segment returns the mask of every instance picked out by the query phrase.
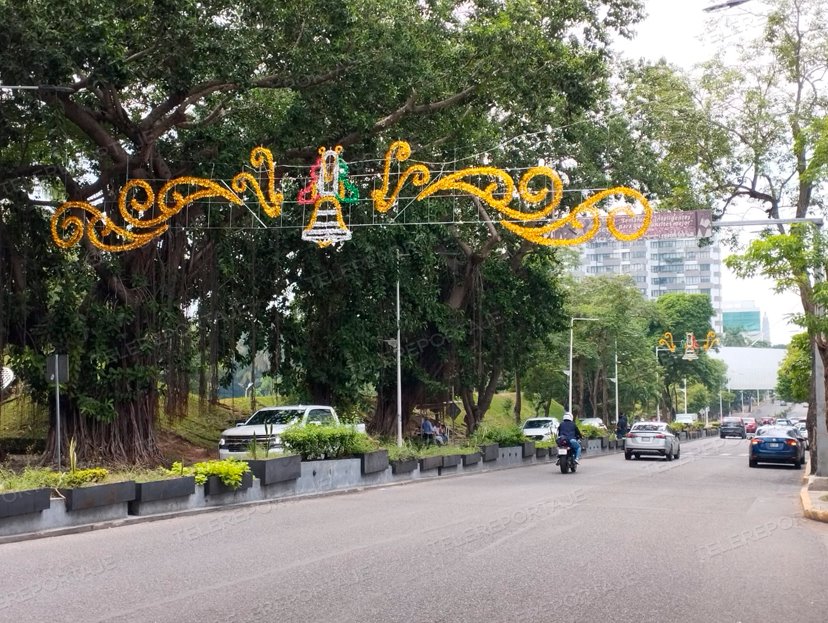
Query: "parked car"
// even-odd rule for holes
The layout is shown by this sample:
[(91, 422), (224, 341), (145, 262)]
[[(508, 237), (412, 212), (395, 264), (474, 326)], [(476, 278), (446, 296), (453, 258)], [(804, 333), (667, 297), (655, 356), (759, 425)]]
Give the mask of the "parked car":
[(719, 430), (721, 439), (730, 436), (738, 436), (745, 439), (747, 435), (744, 423), (741, 417), (724, 417)]
[[(222, 432), (218, 446), (220, 458), (237, 457), (245, 455), (254, 439), (257, 444), (267, 445), (271, 450), (282, 451), (281, 435), (289, 426), (324, 425), (339, 425), (340, 421), (334, 409), (330, 406), (310, 405), (291, 405), (289, 406), (268, 407), (257, 410), (244, 422)], [(365, 432), (364, 424), (359, 424), (354, 427), (360, 432)]]
[(760, 463), (791, 463), (796, 469), (800, 469), (805, 461), (805, 454), (804, 445), (793, 427), (774, 427), (766, 430), (752, 439), (749, 454), (749, 467), (756, 467)]
[(590, 425), (604, 430), (608, 430), (606, 426), (601, 418), (586, 418), (578, 421), (578, 424)]
[(789, 427), (792, 426), (792, 422), (789, 419), (785, 418), (778, 418), (774, 421), (774, 425), (777, 426)]
[(757, 431), (757, 422), (755, 418), (751, 417), (743, 417), (742, 420), (744, 424), (746, 434), (755, 434)]
[(668, 424), (663, 422), (640, 422), (634, 424), (629, 433), (625, 434), (624, 449), (625, 459), (630, 461), (633, 456), (637, 459), (644, 455), (653, 455), (662, 456), (668, 461), (680, 458), (680, 440), (667, 428)]
[(522, 427), (523, 433), (526, 437), (535, 441), (546, 441), (551, 439), (557, 435), (559, 425), (559, 421), (555, 418), (549, 417), (527, 418)]
[(805, 450), (809, 450), (810, 446), (809, 439), (806, 422), (801, 421), (795, 424), (795, 428), (799, 434), (800, 438), (804, 444)]

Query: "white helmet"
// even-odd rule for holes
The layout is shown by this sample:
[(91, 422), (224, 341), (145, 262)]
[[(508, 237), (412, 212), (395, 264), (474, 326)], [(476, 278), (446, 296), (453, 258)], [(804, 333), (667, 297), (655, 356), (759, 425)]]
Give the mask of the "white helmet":
[(565, 412), (563, 416), (563, 420), (566, 421), (572, 421), (573, 419), (573, 417), (571, 413), (569, 412)]

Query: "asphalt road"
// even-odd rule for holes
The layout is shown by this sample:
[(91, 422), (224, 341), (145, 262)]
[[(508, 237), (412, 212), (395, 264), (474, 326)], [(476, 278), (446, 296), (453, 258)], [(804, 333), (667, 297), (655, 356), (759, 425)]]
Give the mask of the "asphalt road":
[(550, 464), (219, 512), (55, 538), (0, 545), (0, 621), (134, 622), (323, 621), (419, 621), (740, 622), (790, 620), (822, 623), (828, 619), (828, 595), (823, 584), (828, 562), (828, 525), (801, 519), (798, 497), (802, 472), (789, 467), (748, 468), (746, 441), (711, 438), (683, 444), (681, 460), (668, 463), (657, 460), (625, 461), (621, 455), (584, 459), (577, 474), (563, 475)]

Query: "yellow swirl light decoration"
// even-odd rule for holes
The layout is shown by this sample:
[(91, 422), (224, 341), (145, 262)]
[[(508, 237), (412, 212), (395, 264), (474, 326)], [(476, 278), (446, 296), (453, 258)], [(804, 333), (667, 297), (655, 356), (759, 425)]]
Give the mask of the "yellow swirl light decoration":
[[(64, 203), (56, 210), (51, 219), (51, 232), (54, 243), (60, 248), (68, 249), (79, 243), (85, 234), (92, 245), (104, 251), (115, 252), (126, 251), (134, 249), (144, 245), (167, 230), (167, 224), (147, 232), (139, 233), (116, 226), (107, 219), (106, 215), (87, 202), (73, 201)], [(118, 244), (108, 244), (102, 239), (112, 235), (119, 237), (124, 241)], [(91, 218), (85, 220), (76, 214), (70, 214), (69, 210), (81, 210), (89, 214)], [(60, 233), (59, 228), (64, 233), (62, 238)]]
[(658, 342), (658, 346), (663, 346), (672, 353), (675, 352), (676, 346), (673, 340), (673, 335), (669, 332), (665, 332)]
[[(537, 227), (524, 227), (514, 223), (504, 222), (500, 224), (520, 236), (537, 244), (547, 246), (574, 246), (590, 240), (599, 230), (601, 222), (601, 215), (596, 207), (597, 203), (610, 196), (619, 194), (630, 197), (638, 201), (644, 208), (643, 222), (639, 229), (630, 234), (625, 234), (616, 227), (615, 220), (620, 214), (631, 217), (636, 216), (629, 206), (620, 206), (610, 211), (607, 217), (607, 227), (617, 239), (628, 241), (638, 239), (644, 235), (649, 227), (652, 217), (652, 209), (645, 197), (635, 190), (627, 187), (615, 187), (599, 192), (578, 205), (566, 216), (549, 224)], [(579, 230), (586, 229), (581, 235), (568, 239), (557, 239), (546, 237), (551, 233), (567, 225)], [(592, 220), (591, 224), (585, 229), (579, 218), (582, 214)]]
[(399, 162), (403, 162), (409, 158), (411, 153), (410, 145), (404, 141), (394, 141), (386, 153), (384, 161), (384, 169), (381, 188), (372, 191), (370, 195), (374, 204), (374, 209), (381, 213), (387, 212), (396, 202), (403, 185), (411, 178), (412, 184), (416, 186), (424, 186), (430, 180), (431, 174), (427, 167), (421, 164), (413, 165), (401, 173), (394, 191), (388, 196), (390, 185), (389, 181), (391, 161), (395, 159)]
[(258, 169), (264, 168), (268, 175), (267, 198), (263, 193), (257, 179), (249, 173), (245, 172), (239, 173), (232, 179), (231, 186), (234, 191), (240, 194), (247, 190), (248, 185), (253, 189), (265, 213), (271, 218), (277, 218), (281, 213), (281, 209), (284, 198), (282, 193), (275, 191), (275, 184), (274, 163), (271, 151), (263, 147), (256, 147), (251, 151), (250, 160), (251, 165)]
[(706, 335), (705, 341), (703, 343), (703, 349), (706, 353), (710, 348), (720, 344), (720, 342), (713, 330), (709, 330)]
[[(616, 187), (599, 192), (577, 206), (566, 215), (550, 223), (534, 226), (521, 224), (546, 219), (560, 206), (563, 194), (563, 184), (559, 174), (549, 167), (539, 166), (528, 169), (517, 184), (517, 194), (525, 204), (534, 205), (547, 202), (536, 211), (524, 211), (510, 207), (516, 188), (513, 178), (505, 171), (495, 167), (486, 166), (465, 168), (438, 179), (421, 190), (415, 199), (422, 200), (440, 191), (453, 190), (474, 196), (513, 221), (523, 222), (500, 221), (503, 227), (534, 243), (545, 246), (574, 246), (590, 240), (600, 229), (602, 218), (596, 204), (612, 195), (624, 195), (637, 201), (643, 208), (643, 222), (637, 230), (628, 234), (621, 231), (615, 224), (620, 216), (637, 217), (630, 206), (620, 206), (611, 210), (607, 216), (607, 229), (619, 240), (630, 241), (642, 237), (649, 227), (652, 217), (652, 209), (645, 197), (636, 190), (625, 187)], [(413, 165), (400, 174), (394, 191), (389, 194), (391, 160), (406, 161), (411, 155), (410, 145), (404, 141), (394, 141), (386, 154), (381, 188), (371, 193), (375, 211), (386, 213), (396, 202), (403, 185), (413, 176), (412, 183), (417, 186), (427, 185), (432, 175), (423, 164)], [(549, 235), (566, 226), (584, 232), (573, 238), (553, 238)], [(531, 182), (538, 177), (548, 178), (552, 182), (551, 197), (548, 184), (532, 191)], [(485, 177), (495, 180), (482, 188), (469, 180), (476, 177)], [(586, 226), (581, 222), (585, 218), (591, 221)]]
[[(266, 214), (272, 218), (280, 215), (283, 195), (275, 190), (274, 166), (272, 153), (264, 147), (257, 147), (251, 150), (250, 161), (255, 168), (265, 167), (268, 176), (267, 197), (263, 192), (257, 180), (252, 174), (245, 172), (237, 174), (232, 180), (232, 191), (210, 179), (186, 176), (167, 181), (156, 194), (148, 181), (139, 179), (129, 180), (123, 185), (118, 198), (118, 212), (126, 226), (118, 226), (103, 212), (87, 202), (71, 201), (63, 203), (52, 216), (50, 225), (53, 241), (58, 247), (66, 249), (78, 244), (85, 234), (89, 242), (96, 248), (109, 252), (120, 252), (133, 250), (146, 244), (169, 229), (167, 221), (187, 206), (200, 200), (214, 197), (221, 198), (235, 205), (243, 205), (241, 195), (250, 187), (255, 193)], [(176, 190), (177, 186), (196, 187), (194, 191), (185, 195)], [(141, 218), (155, 206), (159, 213), (153, 218)], [(109, 236), (121, 239), (116, 243), (105, 241)], [(88, 218), (74, 212), (86, 213)]]

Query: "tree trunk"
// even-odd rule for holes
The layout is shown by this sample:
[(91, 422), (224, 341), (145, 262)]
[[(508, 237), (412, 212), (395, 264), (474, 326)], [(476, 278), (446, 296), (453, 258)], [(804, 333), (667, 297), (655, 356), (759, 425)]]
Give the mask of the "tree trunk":
[(520, 375), (521, 373), (517, 372), (515, 374), (515, 384), (516, 396), (514, 404), (514, 408), (513, 412), (515, 419), (515, 423), (520, 426), (521, 422), (522, 402), (521, 388)]
[[(162, 458), (158, 447), (156, 430), (157, 408), (159, 397), (157, 391), (149, 391), (131, 403), (117, 407), (117, 416), (113, 422), (105, 422), (82, 415), (75, 403), (64, 394), (61, 398), (61, 456), (64, 467), (69, 461), (69, 441), (75, 438), (77, 459), (80, 464), (91, 465), (108, 464), (114, 459), (119, 463), (125, 461), (130, 464), (157, 465)], [(56, 422), (54, 400), (50, 406), (50, 425), (44, 457), (46, 464), (56, 460)]]

